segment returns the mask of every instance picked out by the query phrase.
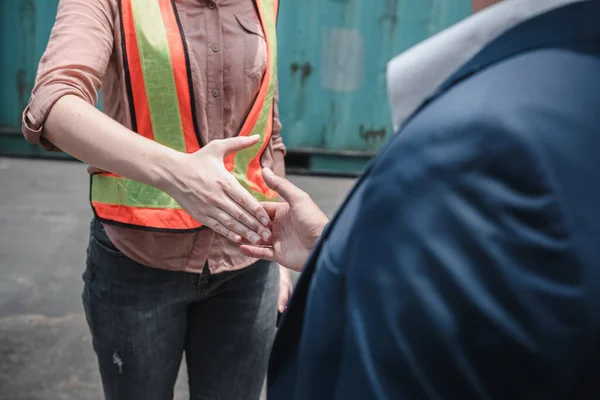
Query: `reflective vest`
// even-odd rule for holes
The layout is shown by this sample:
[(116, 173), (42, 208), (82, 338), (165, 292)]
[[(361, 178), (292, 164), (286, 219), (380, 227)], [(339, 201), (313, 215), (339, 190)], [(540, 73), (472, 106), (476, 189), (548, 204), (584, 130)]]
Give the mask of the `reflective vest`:
[[(194, 111), (194, 96), (188, 50), (174, 0), (119, 0), (119, 8), (122, 30), (123, 61), (133, 130), (143, 136), (181, 152), (192, 153), (198, 151), (202, 145)], [(105, 172), (91, 175), (90, 199), (96, 217), (104, 222), (159, 231), (193, 231), (202, 227), (168, 194), (154, 187), (117, 175)], [(278, 0), (255, 0), (267, 46), (267, 66), (258, 94), (239, 132), (242, 136), (258, 134), (262, 138), (256, 145), (227, 156), (224, 161), (225, 166), (243, 186), (257, 199), (263, 201), (274, 200), (277, 194), (267, 187), (262, 177), (261, 158), (271, 138), (273, 115), (273, 102), (277, 72), (277, 58), (276, 25)]]

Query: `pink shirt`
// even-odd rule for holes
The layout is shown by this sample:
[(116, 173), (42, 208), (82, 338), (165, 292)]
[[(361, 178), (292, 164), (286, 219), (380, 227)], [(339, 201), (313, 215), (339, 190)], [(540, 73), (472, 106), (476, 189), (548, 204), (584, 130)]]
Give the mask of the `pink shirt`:
[[(195, 111), (201, 136), (203, 142), (235, 136), (256, 96), (266, 67), (266, 44), (253, 0), (176, 0), (177, 9), (188, 44), (196, 106)], [(102, 103), (105, 114), (131, 129), (124, 75), (117, 0), (61, 0), (48, 46), (40, 62), (37, 77), (28, 108), (24, 112), (23, 133), (28, 141), (41, 144), (49, 150), (59, 150), (43, 138), (43, 124), (53, 104), (63, 95), (75, 95), (95, 105), (97, 101), (97, 91), (102, 87)], [(207, 261), (212, 273), (243, 268), (257, 261), (240, 254), (237, 245), (208, 229), (195, 233), (180, 234), (152, 232), (120, 227), (104, 224), (108, 236), (123, 253), (140, 263), (157, 268), (200, 272)], [(276, 93), (272, 139), (262, 159), (264, 166), (273, 168), (275, 151), (286, 152), (280, 136)]]

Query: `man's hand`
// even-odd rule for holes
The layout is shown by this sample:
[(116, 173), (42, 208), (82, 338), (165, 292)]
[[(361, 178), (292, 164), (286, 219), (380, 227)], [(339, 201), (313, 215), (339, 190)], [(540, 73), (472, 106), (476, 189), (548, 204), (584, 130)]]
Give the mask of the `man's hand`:
[(277, 192), (287, 202), (273, 203), (262, 203), (262, 205), (272, 219), (272, 237), (267, 245), (242, 245), (240, 249), (243, 254), (256, 258), (272, 260), (287, 268), (297, 271), (301, 270), (313, 247), (328, 222), (328, 218), (312, 200), (309, 195), (285, 179), (277, 176), (270, 170), (265, 168), (263, 173), (265, 181), (270, 188)]
[(293, 291), (293, 284), (291, 276), (289, 270), (282, 266), (279, 266), (280, 270), (280, 282), (279, 286), (278, 307), (278, 311), (282, 314), (285, 310), (286, 306)]

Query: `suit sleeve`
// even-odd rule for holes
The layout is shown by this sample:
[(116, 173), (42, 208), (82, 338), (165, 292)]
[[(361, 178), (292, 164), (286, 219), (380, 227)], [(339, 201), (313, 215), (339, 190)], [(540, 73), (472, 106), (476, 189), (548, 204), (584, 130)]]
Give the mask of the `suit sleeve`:
[(388, 148), (372, 171), (343, 259), (347, 266), (348, 318), (339, 386), (346, 395), (361, 393), (370, 398), (511, 399), (557, 398), (573, 381), (580, 370), (576, 361), (584, 349), (579, 348), (584, 335), (582, 300), (584, 293), (580, 268), (570, 248), (569, 238), (555, 190), (531, 147), (508, 128), (477, 123), (478, 135), (469, 130), (439, 135), (434, 139), (420, 141), (398, 140), (399, 145)]

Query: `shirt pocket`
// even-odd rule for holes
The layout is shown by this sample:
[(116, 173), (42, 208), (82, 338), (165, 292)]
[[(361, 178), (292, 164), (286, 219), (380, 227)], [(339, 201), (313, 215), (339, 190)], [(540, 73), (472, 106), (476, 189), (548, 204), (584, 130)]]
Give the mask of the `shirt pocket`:
[(267, 59), (267, 48), (264, 33), (261, 25), (257, 18), (236, 14), (235, 17), (238, 22), (243, 29), (244, 39), (244, 68), (247, 75), (252, 78), (262, 78), (266, 69)]

